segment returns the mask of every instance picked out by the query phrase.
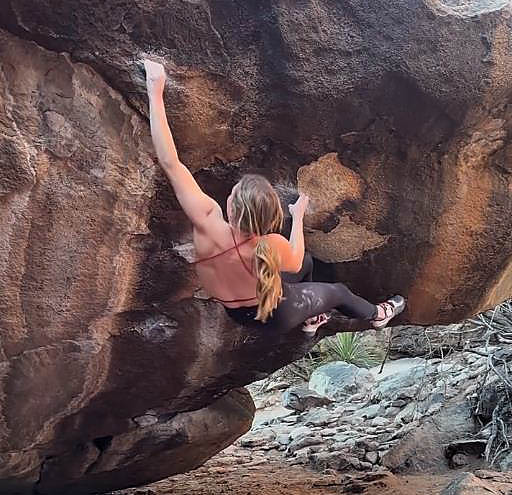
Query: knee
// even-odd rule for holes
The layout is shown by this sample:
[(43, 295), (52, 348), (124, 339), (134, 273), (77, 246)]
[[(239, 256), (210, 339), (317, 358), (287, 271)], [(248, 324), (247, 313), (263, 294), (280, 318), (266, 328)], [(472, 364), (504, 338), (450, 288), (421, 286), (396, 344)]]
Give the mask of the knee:
[(354, 295), (353, 294), (352, 291), (344, 284), (340, 282), (336, 282), (338, 283), (335, 283), (336, 288), (339, 293), (344, 295), (345, 297)]

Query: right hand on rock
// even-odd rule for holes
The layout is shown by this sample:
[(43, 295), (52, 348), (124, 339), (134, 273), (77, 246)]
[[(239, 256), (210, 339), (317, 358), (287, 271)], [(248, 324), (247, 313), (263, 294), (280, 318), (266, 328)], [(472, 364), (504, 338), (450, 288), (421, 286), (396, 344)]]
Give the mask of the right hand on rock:
[(165, 85), (166, 77), (164, 68), (162, 64), (145, 59), (144, 61), (144, 65), (146, 73), (146, 82), (148, 90), (164, 92), (163, 91)]
[(288, 207), (292, 218), (298, 218), (302, 219), (304, 216), (306, 210), (309, 203), (309, 198), (306, 194), (301, 194), (297, 200), (294, 204), (290, 204)]

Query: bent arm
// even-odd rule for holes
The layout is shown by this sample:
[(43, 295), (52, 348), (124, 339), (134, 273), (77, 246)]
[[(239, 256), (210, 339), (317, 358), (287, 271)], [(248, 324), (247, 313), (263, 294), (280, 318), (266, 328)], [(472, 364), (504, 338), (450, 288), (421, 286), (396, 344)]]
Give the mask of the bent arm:
[[(286, 238), (279, 234), (270, 234), (267, 236), (267, 240), (273, 249), (279, 254), (280, 262), (280, 271), (293, 273), (297, 273), (301, 270), (304, 258), (304, 241), (302, 225), (301, 221), (297, 222), (293, 221), (292, 232), (289, 242)], [(294, 236), (294, 226), (296, 231)]]
[[(177, 198), (185, 213), (196, 227), (204, 225), (208, 217), (213, 213), (222, 215), (220, 207), (214, 200), (203, 192), (189, 170), (180, 161), (166, 115), (163, 97), (163, 85), (153, 85), (148, 82), (148, 90), (150, 114), (150, 122), (152, 139), (159, 162), (171, 183)], [(162, 72), (165, 82), (165, 76)]]
[(293, 204), (289, 205), (289, 209), (292, 219), (292, 227), (289, 242), (280, 236), (286, 243), (281, 242), (281, 246), (278, 248), (281, 256), (282, 271), (296, 273), (301, 270), (304, 258), (305, 247), (304, 244), (303, 220), (309, 201), (308, 195), (300, 194), (298, 200)]
[(304, 240), (303, 221), (303, 217), (298, 217), (292, 216), (292, 225), (289, 243), (291, 246), (290, 265), (296, 269), (288, 270), (283, 271), (290, 271), (296, 273), (301, 269), (303, 262), (305, 250)]

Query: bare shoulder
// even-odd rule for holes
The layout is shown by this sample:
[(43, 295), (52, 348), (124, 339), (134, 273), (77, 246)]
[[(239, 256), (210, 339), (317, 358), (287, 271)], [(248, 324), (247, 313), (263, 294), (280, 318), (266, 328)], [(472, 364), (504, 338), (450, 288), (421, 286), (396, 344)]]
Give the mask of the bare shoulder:
[(281, 234), (275, 233), (271, 233), (263, 236), (263, 237), (267, 242), (273, 246), (275, 245), (276, 247), (280, 245), (288, 244), (288, 240), (283, 236)]
[(212, 209), (202, 222), (195, 225), (195, 228), (205, 234), (214, 233), (214, 235), (220, 231), (224, 230), (228, 227), (228, 223), (225, 221), (221, 207), (216, 203), (215, 203)]
[(290, 249), (290, 245), (288, 240), (280, 234), (276, 233), (271, 233), (273, 234), (268, 234), (263, 237), (270, 245), (274, 249), (282, 256), (287, 256)]

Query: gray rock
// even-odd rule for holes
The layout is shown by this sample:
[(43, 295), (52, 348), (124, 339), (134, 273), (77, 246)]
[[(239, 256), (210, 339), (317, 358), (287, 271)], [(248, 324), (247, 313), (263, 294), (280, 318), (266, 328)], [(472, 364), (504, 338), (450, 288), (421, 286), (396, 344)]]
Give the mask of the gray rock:
[(251, 448), (259, 447), (269, 443), (273, 442), (276, 436), (274, 431), (268, 429), (264, 430), (259, 430), (255, 432), (250, 432), (240, 439), (241, 446)]
[(401, 409), (398, 407), (390, 407), (385, 410), (384, 415), (386, 417), (394, 418), (400, 413)]
[(335, 441), (329, 445), (328, 449), (330, 452), (339, 451), (345, 451), (345, 450), (354, 448), (356, 443), (356, 439), (352, 436), (348, 437), (335, 439)]
[(138, 426), (143, 427), (155, 424), (158, 422), (158, 417), (154, 415), (153, 415), (148, 414), (144, 415), (133, 418), (133, 420)]
[(338, 431), (338, 429), (336, 428), (326, 428), (321, 431), (322, 438), (323, 437), (329, 437), (335, 435)]
[(469, 464), (469, 458), (466, 454), (460, 453), (454, 455), (451, 459), (451, 464), (453, 468), (456, 468), (464, 466), (468, 464)]
[(373, 426), (384, 426), (388, 425), (390, 421), (388, 419), (379, 416), (371, 420), (370, 425)]
[(319, 407), (333, 403), (330, 399), (324, 396), (319, 394), (313, 390), (301, 387), (291, 387), (284, 392), (282, 398), (283, 406), (287, 408), (302, 412), (314, 407)]
[(379, 400), (386, 399), (391, 400), (412, 398), (416, 396), (425, 376), (432, 373), (432, 369), (424, 364), (417, 364), (411, 368), (399, 369), (394, 373), (384, 377), (377, 382), (377, 386), (372, 395), (373, 398)]
[(348, 416), (342, 419), (343, 422), (352, 424), (353, 425), (360, 425), (364, 423), (365, 421), (363, 417), (352, 415), (354, 416)]
[(322, 426), (326, 426), (333, 423), (337, 421), (336, 415), (333, 415), (331, 411), (321, 408), (316, 408), (316, 409), (309, 411), (301, 417), (301, 422), (306, 426), (315, 426), (319, 427)]
[(311, 455), (317, 451), (314, 447), (305, 447), (301, 449), (294, 452), (292, 459), (287, 462), (291, 465), (306, 464), (310, 462)]
[(283, 420), (281, 421), (291, 424), (297, 423), (298, 419), (298, 416), (294, 415), (289, 415), (291, 416), (287, 416), (281, 419)]
[(369, 419), (373, 419), (374, 418), (378, 415), (380, 414), (382, 408), (380, 404), (374, 404), (360, 409), (356, 412), (354, 414), (363, 418)]
[(364, 393), (370, 391), (373, 386), (375, 380), (372, 374), (367, 370), (341, 361), (337, 361), (325, 365), (318, 368), (312, 373), (309, 384), (309, 388), (332, 399), (342, 399), (350, 395), (358, 393)]
[[(465, 401), (460, 403), (449, 404), (442, 408), (440, 412), (433, 416), (422, 418), (421, 422), (410, 429), (398, 443), (382, 459), (381, 464), (392, 470), (401, 470), (401, 472), (415, 472), (438, 468), (442, 465), (446, 465), (446, 446), (460, 438), (474, 434), (475, 428), (472, 418), (472, 406)], [(390, 435), (389, 439), (396, 438), (396, 432), (394, 437)]]
[(367, 397), (367, 394), (362, 393), (358, 393), (353, 395), (348, 398), (348, 402), (359, 402), (363, 400)]
[(288, 434), (286, 434), (282, 433), (284, 434), (279, 434), (277, 435), (275, 440), (281, 445), (288, 445), (290, 442), (290, 435)]
[(362, 448), (367, 451), (377, 451), (379, 446), (380, 445), (376, 442), (370, 437), (363, 437), (365, 438), (358, 439), (356, 442), (356, 447), (361, 448)]
[(361, 464), (359, 459), (344, 453), (336, 452), (322, 452), (311, 455), (311, 463), (318, 469), (333, 469), (337, 471), (341, 471), (354, 468), (359, 469)]
[(274, 440), (273, 442), (263, 444), (256, 447), (258, 451), (267, 451), (275, 449), (279, 449), (281, 446), (282, 445), (278, 442)]
[(275, 382), (270, 382), (265, 388), (266, 391), (271, 392), (269, 391), (283, 390), (289, 387), (290, 383), (284, 380), (280, 380)]
[(300, 427), (293, 429), (290, 433), (290, 437), (291, 441), (293, 441), (297, 440), (302, 437), (306, 436), (310, 436), (312, 433), (312, 429), (305, 426), (300, 426)]
[(413, 420), (416, 407), (416, 403), (410, 403), (396, 416), (394, 422), (398, 424), (399, 423), (406, 424), (404, 423), (409, 423)]
[(512, 471), (512, 452), (508, 452), (501, 460), (499, 464), (501, 470), (506, 472), (507, 471)]
[(323, 438), (317, 434), (312, 436), (303, 436), (291, 442), (288, 446), (287, 453), (292, 454), (301, 449), (315, 445), (321, 444), (323, 442)]

